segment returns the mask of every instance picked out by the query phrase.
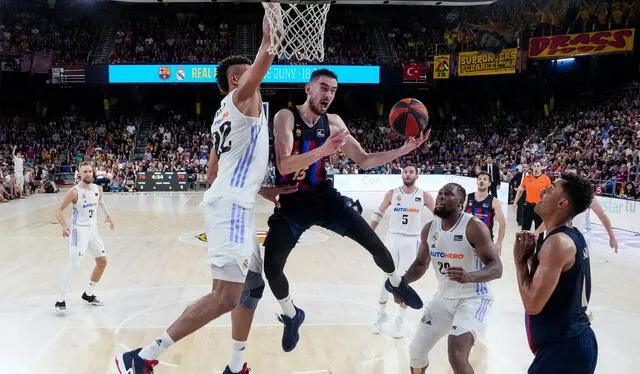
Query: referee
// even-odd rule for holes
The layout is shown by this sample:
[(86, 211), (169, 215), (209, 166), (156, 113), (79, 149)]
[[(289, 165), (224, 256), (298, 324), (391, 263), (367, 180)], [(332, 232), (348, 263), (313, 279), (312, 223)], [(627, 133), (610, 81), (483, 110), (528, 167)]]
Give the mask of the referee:
[(542, 174), (542, 165), (540, 161), (535, 161), (532, 166), (533, 173), (527, 175), (522, 179), (522, 183), (518, 188), (514, 201), (517, 202), (520, 198), (523, 192), (526, 192), (525, 202), (524, 204), (522, 216), (522, 230), (531, 230), (531, 224), (535, 221), (535, 230), (542, 224), (542, 220), (534, 211), (535, 205), (541, 202), (541, 192), (551, 186), (551, 180), (546, 174)]

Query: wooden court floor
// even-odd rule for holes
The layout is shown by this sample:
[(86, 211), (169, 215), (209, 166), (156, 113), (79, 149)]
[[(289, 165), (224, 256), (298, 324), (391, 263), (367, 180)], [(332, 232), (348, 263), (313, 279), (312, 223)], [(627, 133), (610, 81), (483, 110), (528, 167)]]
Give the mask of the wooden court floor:
[[(117, 224), (113, 232), (101, 223), (100, 228), (109, 254), (109, 265), (97, 292), (106, 304), (101, 308), (82, 305), (80, 298), (92, 267), (92, 260), (86, 257), (72, 280), (67, 304), (70, 314), (59, 318), (53, 311), (61, 275), (67, 260), (68, 241), (61, 237), (60, 228), (54, 221), (54, 211), (63, 194), (33, 196), (23, 200), (0, 205), (0, 353), (0, 373), (112, 374), (117, 372), (112, 363), (116, 352), (146, 344), (171, 323), (185, 307), (210, 289), (210, 277), (205, 261), (205, 246), (196, 237), (202, 230), (201, 193), (123, 193), (105, 195)], [(247, 359), (255, 374), (346, 374), (350, 373), (383, 374), (408, 373), (408, 345), (421, 315), (419, 311), (407, 312), (404, 339), (392, 339), (390, 331), (393, 324), (390, 320), (383, 335), (374, 335), (369, 331), (375, 317), (382, 276), (367, 252), (352, 242), (319, 228), (314, 228), (303, 237), (287, 262), (286, 271), (291, 283), (294, 302), (306, 311), (307, 319), (301, 330), (301, 340), (294, 352), (284, 353), (280, 346), (282, 326), (276, 319), (279, 308), (270, 292), (266, 292), (258, 310), (248, 346)], [(628, 232), (618, 232), (621, 249), (617, 255), (607, 248), (606, 234), (597, 227), (592, 252), (594, 329), (599, 341), (599, 373), (638, 373), (640, 366), (638, 333), (640, 329), (640, 294), (637, 290), (640, 273), (640, 237)], [(511, 251), (515, 229), (513, 207), (505, 207), (509, 229), (503, 254), (504, 276), (492, 284), (495, 301), (488, 317), (487, 331), (472, 351), (471, 360), (477, 374), (524, 373), (532, 359), (526, 341), (523, 309), (518, 296)], [(230, 319), (225, 316), (175, 345), (162, 356), (156, 374), (208, 374), (221, 372), (228, 360), (230, 341)], [(451, 373), (447, 360), (445, 339), (431, 352), (429, 373)], [(433, 269), (416, 286), (426, 302), (433, 296), (435, 284)], [(380, 193), (357, 193), (364, 206), (367, 219), (384, 195)], [(258, 226), (264, 229), (272, 206), (261, 199), (256, 209)], [(386, 221), (380, 227), (381, 236), (386, 230)]]

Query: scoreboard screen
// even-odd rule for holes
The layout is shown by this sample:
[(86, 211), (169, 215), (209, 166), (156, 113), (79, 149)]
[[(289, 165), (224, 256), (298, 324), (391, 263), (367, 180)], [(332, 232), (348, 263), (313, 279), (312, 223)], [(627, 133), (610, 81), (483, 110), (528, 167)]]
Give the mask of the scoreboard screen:
[(187, 173), (183, 171), (179, 171), (177, 172), (137, 172), (136, 177), (136, 187), (138, 191), (183, 191), (187, 190), (187, 182), (188, 180)]

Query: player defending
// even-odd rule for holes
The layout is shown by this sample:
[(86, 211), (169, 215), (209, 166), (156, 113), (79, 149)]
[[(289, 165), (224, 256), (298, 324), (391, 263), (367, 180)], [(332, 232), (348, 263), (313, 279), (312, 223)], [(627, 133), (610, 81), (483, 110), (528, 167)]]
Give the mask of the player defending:
[(526, 314), (526, 327), (530, 347), (535, 357), (528, 371), (529, 374), (555, 373), (572, 374), (585, 374), (594, 373), (597, 361), (597, 342), (586, 313), (591, 291), (591, 279), (589, 253), (584, 237), (579, 230), (570, 226), (571, 220), (590, 206), (593, 198), (593, 188), (588, 180), (575, 174), (565, 173), (551, 187), (543, 191), (540, 203), (535, 206), (536, 212), (543, 220), (548, 232), (540, 248), (536, 250), (537, 237), (532, 233), (523, 231), (517, 234), (514, 249), (514, 257), (519, 289)]
[(464, 204), (466, 213), (474, 215), (482, 221), (488, 227), (492, 241), (494, 240), (494, 236), (493, 232), (494, 222), (497, 219), (499, 227), (498, 230), (498, 238), (496, 242), (496, 246), (499, 255), (501, 255), (503, 242), (506, 231), (506, 222), (501, 203), (498, 198), (489, 194), (489, 189), (491, 185), (491, 178), (488, 172), (480, 171), (477, 177), (477, 192), (468, 194)]
[[(99, 206), (105, 216), (105, 221), (112, 230), (115, 224), (104, 202), (102, 189), (97, 185), (93, 183), (94, 178), (92, 166), (87, 162), (82, 162), (77, 166), (81, 176), (81, 181), (66, 193), (56, 213), (56, 217), (62, 228), (62, 237), (70, 237), (69, 258), (68, 264), (62, 279), (59, 299), (55, 304), (56, 313), (63, 315), (67, 313), (66, 302), (66, 293), (72, 273), (79, 264), (86, 251), (90, 249), (95, 259), (96, 264), (90, 278), (89, 286), (82, 295), (82, 299), (92, 305), (101, 307), (102, 303), (95, 294), (95, 289), (103, 274), (107, 264), (106, 251), (97, 226), (97, 210)], [(71, 203), (73, 206), (73, 210), (70, 229), (63, 216), (63, 212)]]
[(388, 289), (410, 307), (418, 309), (422, 307), (422, 302), (417, 294), (396, 271), (392, 256), (379, 238), (357, 211), (353, 209), (347, 198), (341, 195), (327, 178), (324, 163), (326, 158), (341, 149), (361, 167), (366, 169), (389, 162), (418, 148), (428, 137), (428, 133), (407, 140), (402, 147), (387, 152), (367, 153), (349, 132), (343, 120), (337, 114), (326, 114), (334, 98), (338, 85), (337, 76), (331, 70), (321, 69), (313, 72), (305, 88), (307, 99), (302, 105), (280, 110), (274, 118), (274, 141), (276, 161), (276, 185), (298, 185), (298, 192), (282, 196), (280, 200), (280, 206), (268, 220), (270, 230), (265, 241), (265, 274), (274, 295), (280, 303), (283, 313), (278, 319), (285, 325), (282, 341), (283, 350), (287, 352), (294, 349), (299, 339), (299, 328), (305, 317), (304, 311), (294, 305), (289, 293), (289, 285), (283, 270), (288, 256), (303, 232), (313, 225), (318, 225), (354, 240), (370, 252), (376, 263), (388, 276)]
[(256, 245), (255, 220), (253, 208), (267, 168), (268, 158), (268, 121), (264, 112), (259, 88), (273, 61), (275, 55), (268, 53), (270, 31), (266, 15), (263, 19), (263, 39), (254, 62), (240, 56), (231, 56), (220, 62), (216, 75), (220, 91), (225, 94), (211, 128), (213, 144), (209, 162), (208, 175), (212, 185), (204, 194), (202, 203), (207, 237), (217, 239), (208, 241), (208, 260), (212, 273), (212, 291), (187, 308), (179, 318), (164, 332), (146, 347), (128, 352), (116, 357), (116, 364), (121, 374), (148, 374), (153, 372), (153, 367), (158, 364), (157, 357), (173, 344), (201, 328), (214, 319), (234, 309), (239, 303), (248, 270), (250, 258)]
[(492, 298), (487, 282), (502, 277), (502, 264), (486, 225), (472, 215), (462, 212), (466, 192), (461, 185), (450, 183), (440, 189), (437, 195), (433, 221), (425, 225), (421, 233), (421, 242), (417, 257), (405, 275), (406, 281), (410, 283), (420, 279), (432, 261), (439, 287), (432, 301), (428, 304), (415, 336), (410, 344), (410, 363), (412, 374), (424, 374), (429, 363), (428, 354), (438, 341), (448, 333), (448, 342), (449, 362), (455, 374), (463, 374), (474, 373), (469, 361), (469, 353), (484, 324), (485, 318), (492, 304)]
[[(391, 253), (396, 269), (401, 272), (406, 271), (415, 259), (420, 241), (421, 217), (425, 206), (433, 213), (435, 203), (431, 194), (418, 188), (415, 184), (418, 178), (418, 171), (416, 165), (406, 165), (402, 171), (403, 186), (387, 191), (379, 208), (372, 215), (370, 224), (373, 231), (377, 228), (388, 208), (393, 205), (387, 234), (385, 240), (385, 244)], [(380, 296), (378, 316), (372, 328), (373, 334), (380, 334), (383, 324), (387, 319), (386, 307), (389, 293), (383, 285)], [(406, 305), (400, 303), (398, 315), (395, 322), (393, 338), (403, 338), (403, 321), (406, 310)]]

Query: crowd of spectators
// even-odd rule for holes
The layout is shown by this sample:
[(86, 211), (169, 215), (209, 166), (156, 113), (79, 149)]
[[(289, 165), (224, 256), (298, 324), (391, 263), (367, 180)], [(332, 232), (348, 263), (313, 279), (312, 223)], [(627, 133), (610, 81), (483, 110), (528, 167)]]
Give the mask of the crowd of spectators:
[[(486, 164), (487, 156), (495, 159), (501, 169), (502, 182), (509, 182), (517, 171), (526, 171), (534, 161), (542, 161), (547, 175), (556, 176), (568, 166), (573, 166), (594, 181), (599, 193), (640, 200), (640, 94), (637, 90), (623, 90), (595, 96), (581, 97), (561, 104), (549, 115), (536, 120), (525, 120), (514, 113), (481, 118), (471, 125), (452, 114), (446, 127), (434, 128), (430, 139), (422, 148), (386, 165), (363, 171), (343, 154), (337, 154), (327, 160), (325, 167), (329, 174), (346, 173), (398, 173), (406, 163), (416, 164), (423, 174), (452, 174), (473, 176)], [(134, 116), (118, 115), (109, 120), (93, 121), (76, 114), (71, 114), (55, 119), (40, 120), (27, 117), (0, 118), (0, 161), (5, 189), (3, 200), (17, 197), (11, 185), (13, 166), (12, 145), (24, 156), (26, 180), (35, 182), (28, 193), (41, 189), (43, 181), (61, 171), (61, 166), (75, 164), (80, 161), (93, 161), (96, 168), (96, 178), (106, 191), (135, 191), (136, 171), (187, 171), (193, 187), (206, 187), (206, 170), (211, 144), (209, 130), (210, 122), (205, 118), (195, 118), (163, 106), (157, 106), (147, 125), (152, 130), (146, 139), (136, 139), (139, 125)], [(368, 152), (398, 148), (404, 141), (392, 131), (384, 118), (364, 117), (346, 119), (351, 132)], [(146, 146), (141, 160), (134, 159), (133, 151), (135, 141)], [(265, 180), (273, 184), (274, 170), (272, 165)]]

